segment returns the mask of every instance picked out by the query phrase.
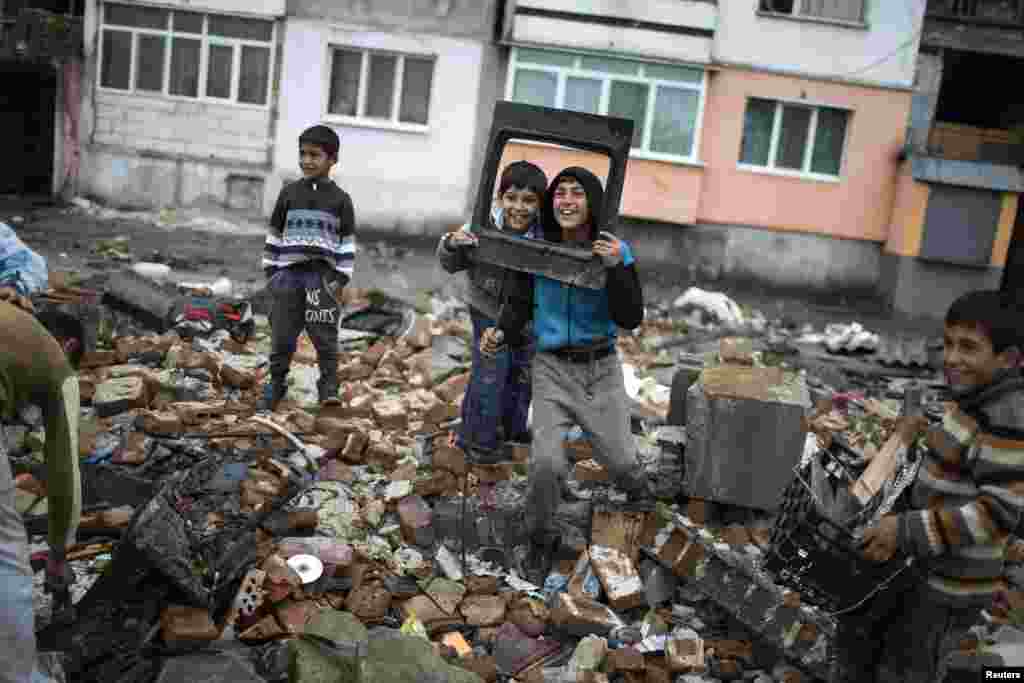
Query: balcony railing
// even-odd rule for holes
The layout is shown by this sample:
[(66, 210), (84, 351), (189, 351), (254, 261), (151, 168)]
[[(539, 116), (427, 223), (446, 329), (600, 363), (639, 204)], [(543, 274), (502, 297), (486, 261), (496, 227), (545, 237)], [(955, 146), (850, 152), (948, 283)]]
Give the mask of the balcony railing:
[(934, 18), (953, 20), (984, 25), (1004, 26), (1018, 28), (1024, 25), (1024, 0), (928, 0), (927, 7), (927, 16)]

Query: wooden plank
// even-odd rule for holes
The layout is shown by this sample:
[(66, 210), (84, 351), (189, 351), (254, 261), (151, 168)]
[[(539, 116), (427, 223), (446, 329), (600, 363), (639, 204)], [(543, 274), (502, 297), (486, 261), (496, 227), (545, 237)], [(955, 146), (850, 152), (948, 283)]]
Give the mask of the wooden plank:
[(899, 433), (894, 433), (870, 462), (868, 467), (857, 481), (850, 486), (850, 491), (863, 506), (881, 490), (882, 485), (893, 476), (898, 466), (905, 456), (908, 445), (900, 437)]

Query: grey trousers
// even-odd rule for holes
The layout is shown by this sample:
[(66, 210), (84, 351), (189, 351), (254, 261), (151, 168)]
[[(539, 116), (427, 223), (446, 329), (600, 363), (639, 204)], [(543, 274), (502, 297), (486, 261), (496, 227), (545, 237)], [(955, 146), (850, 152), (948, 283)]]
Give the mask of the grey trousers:
[(949, 656), (969, 630), (980, 618), (980, 608), (952, 607), (938, 602), (921, 576), (917, 575), (916, 585), (892, 587), (876, 597), (863, 613), (838, 617), (837, 632), (832, 645), (836, 652), (829, 683), (940, 683), (945, 679)]
[(644, 486), (644, 474), (637, 457), (636, 446), (631, 433), (629, 408), (620, 361), (615, 353), (591, 362), (575, 363), (563, 360), (550, 353), (540, 351), (533, 360), (533, 436), (526, 507), (526, 528), (531, 537), (541, 543), (554, 533), (553, 518), (561, 500), (563, 485), (569, 473), (569, 465), (563, 444), (567, 431), (578, 424), (590, 436), (595, 457), (609, 472), (614, 483), (630, 492)]
[(292, 357), (295, 352), (298, 338), (305, 328), (317, 352), (320, 375), (318, 386), (321, 400), (338, 393), (338, 329), (340, 309), (337, 302), (324, 287), (313, 289), (282, 287), (272, 287), (273, 297), (270, 316), (272, 345), (269, 361), (271, 381), (278, 386), (285, 385)]

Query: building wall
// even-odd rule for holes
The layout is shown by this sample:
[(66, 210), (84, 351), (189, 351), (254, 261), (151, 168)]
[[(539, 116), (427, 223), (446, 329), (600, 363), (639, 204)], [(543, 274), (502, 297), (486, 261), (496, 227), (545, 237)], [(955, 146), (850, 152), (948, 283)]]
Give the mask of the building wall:
[(866, 0), (865, 26), (857, 26), (764, 15), (758, 12), (759, 0), (733, 0), (719, 3), (719, 19), (713, 52), (715, 61), (727, 65), (742, 65), (794, 74), (905, 88), (912, 87), (924, 4), (873, 0)]
[[(912, 94), (733, 69), (723, 69), (712, 74), (702, 135), (704, 169), (698, 220), (702, 222), (743, 225), (780, 230), (816, 233), (842, 238), (886, 241), (897, 182), (898, 157), (903, 145)], [(840, 179), (834, 182), (738, 168), (746, 101), (749, 96), (851, 109)]]
[[(380, 32), (302, 19), (290, 19), (286, 29), (276, 142), (274, 149), (272, 181), (268, 183), (263, 210), (268, 214), (283, 183), (298, 177), (297, 138), (306, 127), (319, 123), (332, 126), (339, 135), (342, 144), (333, 178), (352, 195), (359, 226), (377, 230), (398, 230), (409, 233), (438, 230), (437, 226), (461, 223), (467, 212), (472, 183), (474, 156), (479, 127), (489, 127), (490, 120), (481, 121), (481, 78), (485, 64), (485, 51), (497, 49), (481, 41), (424, 34)], [(436, 60), (426, 129), (408, 130), (362, 122), (339, 122), (327, 113), (330, 61), (329, 51), (331, 45), (432, 55)]]
[(288, 13), (290, 17), (328, 22), (337, 22), (360, 26), (370, 29), (401, 33), (430, 33), (488, 40), (492, 40), (497, 8), (500, 3), (495, 0), (474, 0), (472, 2), (445, 0), (312, 0), (292, 0), (288, 4)]

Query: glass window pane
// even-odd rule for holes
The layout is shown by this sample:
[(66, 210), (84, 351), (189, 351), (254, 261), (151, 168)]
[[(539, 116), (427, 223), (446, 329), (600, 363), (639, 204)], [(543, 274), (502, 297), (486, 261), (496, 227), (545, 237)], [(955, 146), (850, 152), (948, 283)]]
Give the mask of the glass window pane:
[(163, 85), (165, 46), (164, 36), (138, 35), (135, 74), (135, 89), (146, 91), (162, 91)]
[(521, 69), (516, 69), (513, 96), (514, 101), (537, 106), (554, 107), (557, 87), (557, 76), (551, 73)]
[(623, 75), (638, 75), (639, 71), (640, 63), (631, 61), (607, 58), (586, 57), (582, 57), (581, 66), (582, 69), (595, 71), (605, 73)]
[(101, 85), (105, 87), (124, 89), (130, 89), (130, 71), (132, 38), (131, 33), (122, 31), (103, 30)]
[(840, 171), (848, 117), (848, 111), (830, 108), (819, 108), (814, 149), (812, 155), (811, 172), (832, 175), (839, 175)]
[(208, 56), (208, 68), (206, 90), (206, 95), (210, 97), (225, 98), (230, 98), (232, 65), (234, 50), (232, 46), (210, 45)]
[(649, 85), (625, 82), (612, 82), (608, 115), (630, 119), (634, 120), (634, 130), (632, 148), (639, 148), (642, 143), (644, 126), (646, 118), (646, 110)]
[(408, 123), (427, 124), (429, 119), (429, 109), (434, 61), (429, 59), (405, 57), (404, 64), (402, 91), (399, 115), (399, 120)]
[(192, 12), (174, 11), (172, 15), (172, 19), (173, 31), (202, 34), (203, 14)]
[(266, 103), (269, 80), (270, 54), (270, 48), (243, 45), (241, 49), (240, 79), (238, 90), (238, 102), (261, 105)]
[(699, 92), (661, 86), (657, 91), (650, 148), (652, 152), (688, 157), (692, 154), (699, 101)]
[(663, 80), (701, 84), (703, 77), (703, 70), (695, 68), (682, 67), (656, 64), (644, 64), (645, 77)]
[(134, 5), (104, 4), (104, 20), (106, 24), (110, 24), (155, 29), (167, 29), (169, 12), (163, 9)]
[(194, 97), (198, 97), (199, 64), (200, 60), (200, 39), (191, 39), (175, 38), (172, 45), (170, 94)]
[(810, 108), (801, 106), (785, 105), (783, 109), (783, 114), (776, 158), (776, 167), (787, 169), (802, 170), (808, 137), (811, 112)]
[(361, 71), (362, 53), (344, 50), (334, 50), (332, 59), (329, 101), (328, 113), (346, 116), (357, 116), (358, 93)]
[(564, 109), (594, 114), (598, 114), (601, 94), (601, 81), (589, 79), (571, 77), (567, 79), (566, 86)]
[(272, 36), (273, 23), (268, 21), (229, 16), (221, 15), (209, 15), (208, 34), (224, 37), (261, 41), (270, 41)]
[(741, 145), (740, 162), (744, 164), (763, 166), (768, 166), (773, 124), (777, 105), (774, 101), (755, 98), (749, 98), (744, 118), (744, 127)]
[(570, 67), (574, 65), (577, 56), (572, 54), (546, 50), (530, 49), (518, 49), (516, 55), (517, 62), (552, 66), (563, 66)]
[(394, 99), (394, 83), (397, 64), (397, 57), (390, 55), (375, 55), (371, 54), (368, 79), (368, 85), (365, 116), (369, 117), (390, 119), (392, 115), (392, 106)]

